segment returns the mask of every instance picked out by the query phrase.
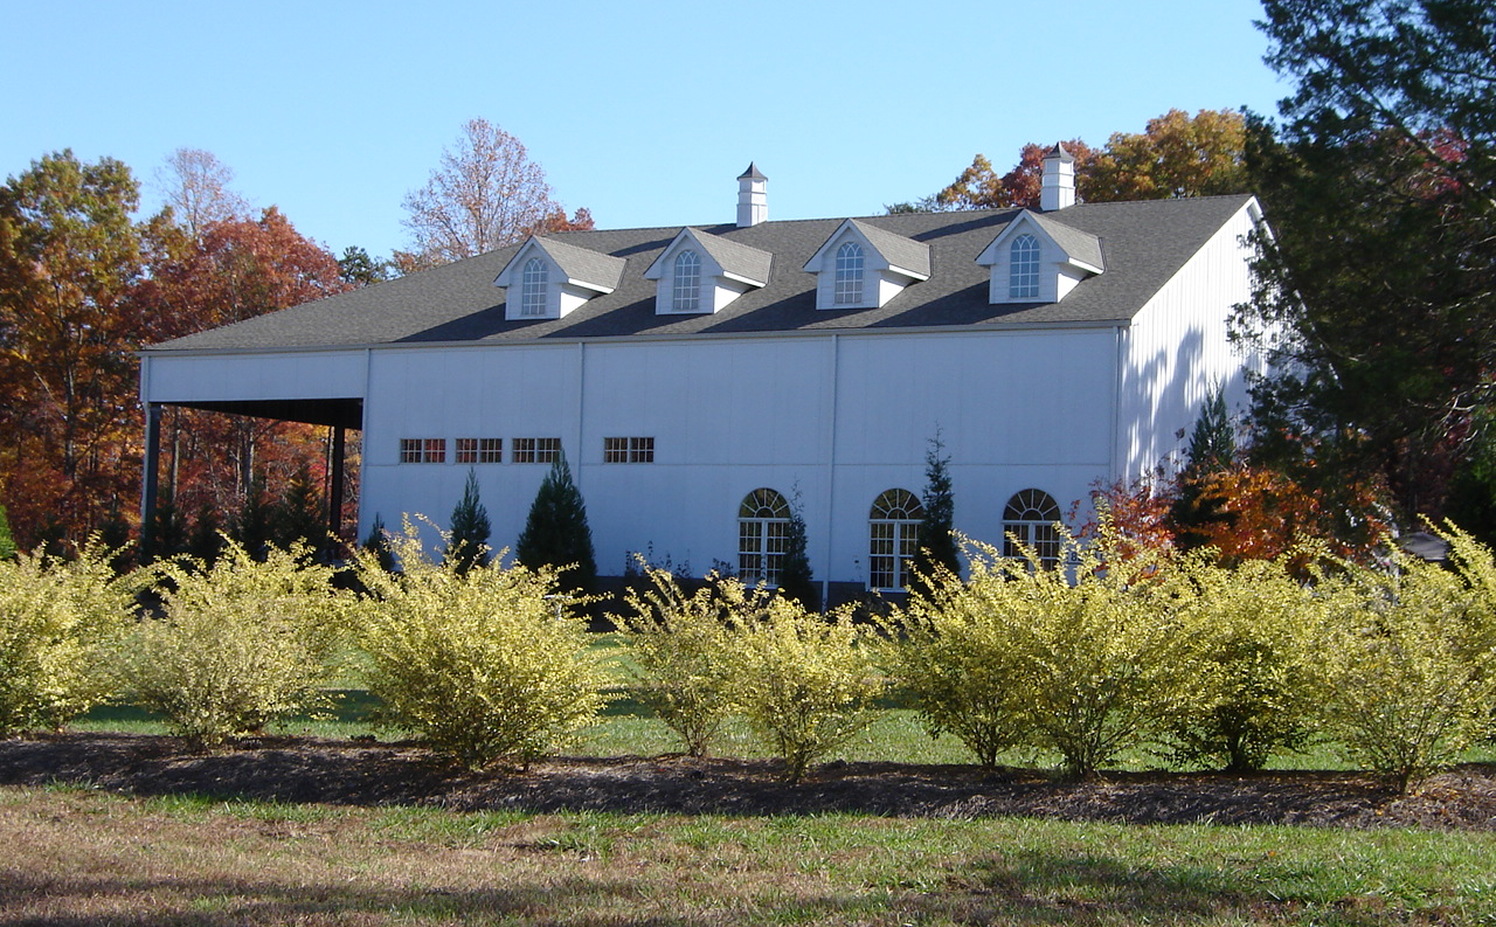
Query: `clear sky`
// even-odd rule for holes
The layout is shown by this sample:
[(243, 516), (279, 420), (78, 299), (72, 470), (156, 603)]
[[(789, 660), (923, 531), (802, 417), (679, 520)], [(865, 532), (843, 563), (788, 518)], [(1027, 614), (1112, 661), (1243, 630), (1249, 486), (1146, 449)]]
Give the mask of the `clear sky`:
[(771, 219), (878, 215), (884, 204), (919, 198), (944, 186), (981, 151), (1006, 170), (1026, 142), (1078, 137), (1098, 146), (1116, 131), (1135, 132), (1167, 109), (1238, 108), (1270, 114), (1288, 90), (1262, 62), (1267, 40), (1251, 23), (1261, 15), (1258, 0), (1072, 0), (1067, 3), (923, 0), (686, 2), (639, 0), (430, 0), (423, 2), (300, 0), (141, 2), (127, 0), (0, 0), (0, 23), (7, 34), (0, 102), (0, 176), (15, 176), (46, 153), (68, 148), (87, 161), (107, 155), (123, 160), (146, 185), (147, 208), (159, 202), (149, 185), (167, 155), (178, 147), (206, 148), (236, 173), (234, 188), (257, 207), (278, 205), (302, 233), (337, 251), (356, 244), (381, 257), (407, 243), (402, 199), (422, 184), (468, 118), (483, 116), (520, 138), (545, 169), (556, 199), (570, 209), (586, 205), (601, 227), (702, 225), (734, 221), (738, 174), (753, 160), (767, 176)]

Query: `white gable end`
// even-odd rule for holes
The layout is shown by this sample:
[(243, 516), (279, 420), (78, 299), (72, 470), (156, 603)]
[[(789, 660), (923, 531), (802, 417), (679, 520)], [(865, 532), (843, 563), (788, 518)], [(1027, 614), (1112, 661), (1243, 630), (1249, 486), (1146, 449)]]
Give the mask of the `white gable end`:
[(621, 259), (532, 235), (519, 249), (495, 279), (494, 285), (506, 289), (505, 316), (506, 320), (537, 320), (562, 318), (594, 297), (611, 293), (617, 286), (626, 262)]
[(684, 228), (644, 273), (645, 279), (656, 280), (656, 315), (692, 315), (718, 312), (750, 289), (767, 285), (771, 257), (768, 253), (691, 228)]
[(911, 284), (928, 279), (930, 275), (928, 246), (848, 218), (804, 265), (803, 270), (817, 275), (817, 309), (856, 309), (881, 308)]

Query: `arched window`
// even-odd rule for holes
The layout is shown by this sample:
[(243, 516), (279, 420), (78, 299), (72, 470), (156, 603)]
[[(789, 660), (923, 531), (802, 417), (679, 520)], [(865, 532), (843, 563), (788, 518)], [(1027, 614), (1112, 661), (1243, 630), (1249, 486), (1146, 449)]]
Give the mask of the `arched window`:
[(1033, 235), (1021, 234), (1010, 245), (1009, 297), (1013, 299), (1039, 298), (1039, 262), (1040, 248), (1037, 240)]
[(520, 315), (526, 317), (544, 317), (547, 313), (548, 264), (539, 258), (531, 258), (524, 266), (522, 274), (521, 287)]
[(885, 491), (873, 502), (869, 517), (869, 587), (875, 590), (902, 590), (909, 582), (909, 560), (915, 556), (918, 550), (920, 523), (924, 516), (922, 505), (914, 493), (898, 488)]
[(788, 540), (791, 511), (786, 499), (777, 491), (767, 488), (758, 488), (744, 498), (739, 511), (739, 546), (738, 569), (739, 578), (746, 583), (764, 582), (770, 585), (777, 585), (781, 575)]
[(680, 312), (700, 312), (700, 276), (701, 260), (694, 250), (683, 250), (675, 258), (672, 282), (672, 310)]
[(855, 242), (846, 242), (838, 249), (836, 257), (834, 304), (839, 305), (856, 305), (863, 301), (864, 252), (860, 245)]
[(1061, 519), (1061, 510), (1052, 496), (1040, 490), (1031, 488), (1023, 490), (1011, 497), (1004, 511), (1003, 526), (1004, 532), (1003, 553), (1005, 557), (1024, 558), (1023, 546), (1032, 548), (1044, 566), (1054, 566), (1058, 563), (1060, 548), (1057, 524)]

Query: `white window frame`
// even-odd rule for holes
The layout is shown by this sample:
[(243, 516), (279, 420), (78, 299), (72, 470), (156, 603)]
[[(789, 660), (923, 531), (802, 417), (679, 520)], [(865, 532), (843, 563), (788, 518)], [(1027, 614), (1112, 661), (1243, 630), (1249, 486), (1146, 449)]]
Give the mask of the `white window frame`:
[(919, 528), (924, 516), (922, 504), (915, 494), (905, 489), (893, 488), (881, 493), (874, 502), (869, 512), (869, 589), (876, 591), (903, 591), (910, 581), (909, 561), (918, 554)]
[(1040, 257), (1041, 249), (1037, 238), (1033, 234), (1023, 233), (1014, 238), (1009, 247), (1009, 299), (1038, 299), (1040, 290)]
[(526, 318), (540, 318), (548, 316), (549, 264), (539, 257), (532, 257), (525, 264), (522, 271), (520, 309), (519, 316)]
[(1033, 548), (1044, 568), (1052, 568), (1058, 565), (1060, 553), (1060, 536), (1057, 526), (1062, 520), (1062, 511), (1053, 496), (1036, 488), (1027, 488), (1014, 494), (1005, 505), (1003, 523), (1003, 557), (1024, 558), (1023, 546)]
[(865, 253), (861, 245), (854, 241), (846, 241), (838, 248), (835, 259), (833, 304), (840, 306), (857, 306), (864, 302), (865, 282)]
[(693, 250), (685, 249), (677, 254), (672, 265), (671, 290), (672, 297), (671, 304), (673, 312), (693, 313), (701, 311), (702, 267), (701, 257)]
[(782, 576), (785, 556), (787, 552), (791, 509), (785, 497), (774, 489), (762, 487), (748, 494), (740, 505), (738, 520), (739, 531), (738, 578), (746, 583), (762, 582), (769, 586), (777, 586)]

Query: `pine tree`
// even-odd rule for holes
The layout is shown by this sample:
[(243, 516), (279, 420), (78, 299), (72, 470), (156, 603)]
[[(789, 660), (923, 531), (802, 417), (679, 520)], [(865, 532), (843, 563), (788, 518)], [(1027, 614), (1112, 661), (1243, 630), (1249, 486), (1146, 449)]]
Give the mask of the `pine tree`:
[(464, 575), (475, 566), (487, 566), (489, 559), (487, 545), (491, 532), (491, 526), (486, 509), (480, 500), (479, 488), (475, 470), (469, 468), (463, 496), (452, 512), (450, 526), (450, 538), (443, 558), (460, 575)]
[(13, 538), (5, 506), (0, 503), (0, 560), (7, 560), (12, 559), (16, 556), (17, 548)]
[(377, 512), (371, 526), (370, 531), (363, 543), (362, 547), (365, 551), (374, 556), (381, 569), (388, 573), (395, 572), (396, 562), (385, 525), (380, 516)]
[(568, 568), (561, 573), (561, 585), (588, 595), (595, 585), (596, 568), (590, 530), (588, 526), (584, 501), (573, 480), (564, 454), (559, 454), (538, 491), (523, 530), (516, 544), (516, 559), (522, 565), (533, 568), (545, 565)]
[(820, 611), (820, 598), (808, 554), (807, 527), (801, 511), (799, 495), (796, 491), (787, 528), (786, 547), (779, 575), (778, 588), (780, 594), (797, 601), (807, 610)]
[(287, 548), (297, 543), (306, 543), (319, 551), (327, 546), (327, 529), (323, 514), (320, 493), (313, 480), (308, 466), (303, 462), (285, 486), (270, 513), (271, 540), (279, 547)]
[(234, 539), (257, 560), (263, 560), (272, 537), (271, 525), (272, 507), (267, 504), (265, 481), (263, 472), (256, 472), (252, 478), (242, 507), (236, 519), (231, 533)]
[(926, 483), (922, 503), (924, 514), (920, 527), (918, 555), (913, 559), (910, 589), (918, 593), (929, 592), (923, 577), (935, 579), (942, 570), (959, 576), (960, 565), (953, 524), (954, 506), (952, 482), (949, 473), (950, 456), (944, 453), (944, 444), (939, 428), (930, 440), (926, 454)]
[(1209, 477), (1229, 469), (1236, 460), (1237, 450), (1234, 431), (1222, 388), (1216, 386), (1208, 391), (1186, 447), (1186, 462), (1179, 474), (1177, 497), (1170, 514), (1179, 548), (1186, 549), (1198, 547), (1207, 542), (1207, 536), (1193, 529), (1226, 518), (1220, 511), (1224, 500), (1205, 491), (1205, 484)]
[(205, 503), (200, 508), (189, 535), (187, 543), (187, 551), (192, 557), (201, 561), (210, 567), (217, 561), (224, 549), (224, 540), (214, 507)]
[(186, 547), (186, 525), (169, 491), (162, 491), (148, 521), (145, 529), (148, 534), (147, 550), (151, 559), (156, 560), (168, 558), (183, 552)]

